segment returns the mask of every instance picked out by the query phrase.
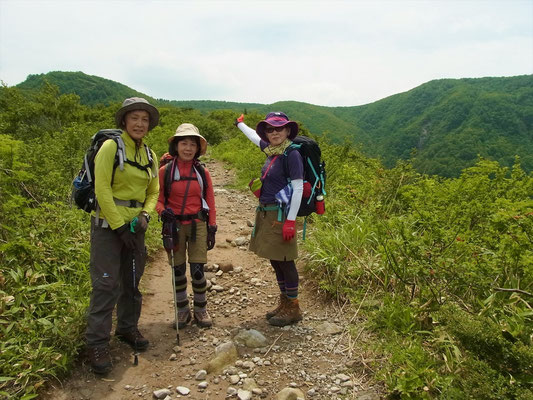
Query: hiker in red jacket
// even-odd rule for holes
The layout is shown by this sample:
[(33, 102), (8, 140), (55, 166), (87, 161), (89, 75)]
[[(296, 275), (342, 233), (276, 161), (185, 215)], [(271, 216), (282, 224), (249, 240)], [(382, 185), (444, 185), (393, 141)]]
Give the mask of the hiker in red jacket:
[[(298, 292), (299, 278), (295, 263), (298, 253), (295, 231), (295, 221), (302, 197), (303, 189), (303, 176), (304, 172), (302, 158), (298, 151), (291, 151), (287, 157), (288, 171), (289, 177), (285, 175), (283, 161), (285, 151), (297, 135), (299, 128), (297, 123), (289, 120), (286, 114), (279, 112), (270, 112), (257, 126), (255, 131), (244, 123), (242, 115), (235, 121), (235, 125), (257, 146), (265, 153), (267, 157), (261, 172), (261, 178), (256, 180), (251, 189), (259, 199), (259, 205), (256, 210), (255, 224), (249, 248), (258, 256), (269, 259), (275, 272), (280, 291), (280, 299), (277, 307), (265, 315), (270, 325), (283, 326), (300, 321), (302, 317), (298, 300)], [(289, 200), (281, 206), (276, 196), (283, 192), (286, 188), (290, 191), (285, 196)], [(286, 183), (290, 177), (290, 186)]]
[(162, 166), (159, 171), (160, 191), (156, 207), (165, 227), (170, 226), (172, 230), (172, 248), (165, 247), (169, 254), (169, 261), (173, 267), (178, 330), (183, 328), (192, 320), (187, 293), (186, 262), (188, 258), (194, 296), (193, 305), (193, 314), (195, 322), (201, 327), (211, 327), (212, 320), (207, 311), (207, 301), (206, 296), (207, 284), (204, 272), (204, 265), (207, 261), (207, 251), (214, 247), (217, 227), (215, 202), (212, 181), (209, 171), (198, 161), (198, 157), (206, 153), (207, 141), (200, 133), (197, 127), (189, 123), (183, 123), (177, 129), (175, 135), (169, 138), (169, 154), (172, 158), (167, 164)]

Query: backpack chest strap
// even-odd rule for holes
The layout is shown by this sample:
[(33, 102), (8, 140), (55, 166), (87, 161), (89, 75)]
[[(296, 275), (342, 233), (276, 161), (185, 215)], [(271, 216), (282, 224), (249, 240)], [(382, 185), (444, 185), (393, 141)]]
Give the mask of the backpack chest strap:
[(123, 200), (115, 198), (113, 198), (114, 202), (116, 205), (125, 207), (130, 208), (142, 208), (144, 205), (144, 203), (139, 202), (135, 200)]

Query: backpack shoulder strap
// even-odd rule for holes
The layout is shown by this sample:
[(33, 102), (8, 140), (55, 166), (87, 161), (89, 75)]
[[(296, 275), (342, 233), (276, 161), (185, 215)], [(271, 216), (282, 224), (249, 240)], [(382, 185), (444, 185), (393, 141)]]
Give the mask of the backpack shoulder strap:
[(119, 167), (122, 171), (124, 168), (124, 162), (126, 158), (125, 147), (123, 140), (120, 136), (114, 136), (116, 137), (111, 137), (107, 140), (111, 140), (115, 142), (117, 146), (117, 149), (115, 155), (112, 172), (111, 186), (113, 185), (116, 168)]
[(167, 207), (169, 198), (171, 193), (171, 188), (174, 178), (174, 173), (176, 166), (176, 158), (173, 158), (172, 161), (168, 162), (165, 166), (164, 177), (164, 192), (165, 208)]
[(151, 150), (148, 145), (143, 143), (146, 151), (149, 164), (149, 168), (153, 170), (152, 172), (152, 176), (154, 179), (157, 175), (157, 174), (154, 168), (154, 159), (153, 154)]
[(288, 165), (288, 157), (291, 152), (295, 150), (297, 150), (301, 148), (301, 144), (292, 143), (292, 144), (287, 147), (283, 154), (284, 155), (283, 160), (283, 166), (284, 174), (287, 179), (289, 183), (291, 182)]
[(111, 139), (114, 140), (117, 145), (117, 154), (115, 163), (119, 166), (120, 170), (124, 170), (124, 163), (126, 160), (126, 151), (124, 142), (121, 136), (118, 136), (118, 137)]
[(202, 196), (204, 200), (206, 198), (207, 188), (207, 184), (205, 171), (205, 167), (199, 162), (195, 164), (195, 168), (196, 170), (200, 175), (200, 177), (203, 183), (202, 186)]

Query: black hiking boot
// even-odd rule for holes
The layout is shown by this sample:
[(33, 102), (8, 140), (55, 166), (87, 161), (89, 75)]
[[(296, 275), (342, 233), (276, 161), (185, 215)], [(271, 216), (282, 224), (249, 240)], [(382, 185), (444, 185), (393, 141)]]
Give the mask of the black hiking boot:
[(87, 355), (89, 359), (91, 366), (93, 372), (97, 374), (106, 374), (111, 371), (112, 367), (113, 367), (108, 345), (103, 345), (99, 346), (87, 347)]
[(142, 351), (147, 349), (149, 345), (149, 340), (143, 337), (138, 328), (133, 328), (135, 329), (128, 331), (130, 332), (125, 332), (115, 331), (115, 336), (120, 340), (128, 344), (135, 350)]

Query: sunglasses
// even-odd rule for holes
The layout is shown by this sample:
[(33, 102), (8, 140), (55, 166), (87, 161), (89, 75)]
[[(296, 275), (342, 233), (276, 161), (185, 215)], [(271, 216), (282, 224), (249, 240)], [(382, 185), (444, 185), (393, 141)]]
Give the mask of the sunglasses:
[(286, 127), (285, 126), (275, 127), (270, 126), (265, 128), (265, 133), (273, 133), (274, 131), (278, 132), (282, 132)]

